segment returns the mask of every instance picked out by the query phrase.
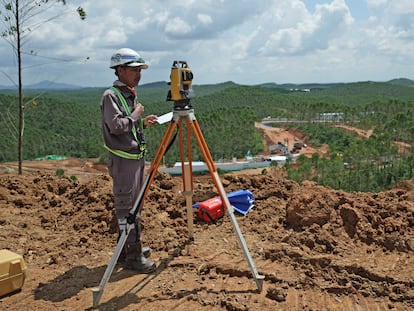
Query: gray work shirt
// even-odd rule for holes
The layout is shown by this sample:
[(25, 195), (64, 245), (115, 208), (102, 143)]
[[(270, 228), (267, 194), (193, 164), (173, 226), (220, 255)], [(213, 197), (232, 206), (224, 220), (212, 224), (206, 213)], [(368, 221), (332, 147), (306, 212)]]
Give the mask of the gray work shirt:
[[(140, 122), (139, 120), (135, 122), (130, 118), (124, 110), (121, 102), (113, 90), (107, 89), (104, 93), (101, 100), (102, 124), (102, 129), (105, 145), (111, 149), (120, 150), (131, 153), (139, 153), (139, 143), (145, 143), (143, 132), (140, 126)], [(123, 83), (118, 80), (114, 82), (113, 86), (118, 88), (121, 93), (124, 97), (128, 105), (131, 112), (134, 110), (135, 97), (124, 83)], [(136, 141), (132, 133), (133, 123), (135, 125), (139, 142)]]

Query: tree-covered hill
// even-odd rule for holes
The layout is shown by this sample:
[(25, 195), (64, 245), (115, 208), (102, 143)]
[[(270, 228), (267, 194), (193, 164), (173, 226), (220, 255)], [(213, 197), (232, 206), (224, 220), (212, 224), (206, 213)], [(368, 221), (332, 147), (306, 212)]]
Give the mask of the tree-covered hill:
[(340, 99), (350, 98), (359, 99), (362, 101), (377, 99), (414, 99), (414, 86), (410, 86), (406, 84), (402, 85), (395, 82), (371, 82), (363, 82), (342, 84), (329, 88), (315, 92), (310, 92), (312, 96), (331, 96)]
[[(392, 158), (398, 156), (394, 141), (400, 141), (412, 146), (414, 142), (414, 88), (405, 80), (400, 79), (384, 83), (374, 82), (346, 83), (327, 85), (315, 85), (307, 91), (280, 91), (268, 85), (244, 86), (230, 82), (214, 85), (193, 85), (196, 96), (192, 101), (196, 116), (212, 155), (215, 160), (223, 158), (244, 157), (249, 150), (255, 155), (264, 151), (261, 138), (254, 128), (254, 122), (259, 121), (269, 116), (283, 120), (301, 120), (300, 124), (289, 123), (289, 127), (301, 127), (311, 138), (312, 143), (317, 144), (328, 143), (332, 154), (341, 154), (341, 161), (349, 163), (353, 162), (376, 161), (381, 158)], [(104, 88), (85, 88), (74, 90), (25, 90), (25, 124), (23, 146), (23, 159), (33, 159), (50, 154), (75, 157), (105, 158), (106, 152), (102, 146), (100, 109), (99, 104)], [(0, 117), (0, 161), (17, 161), (17, 135), (18, 107), (16, 94), (10, 91), (0, 91)], [(138, 87), (139, 100), (146, 106), (145, 113), (163, 114), (171, 111), (174, 103), (165, 101), (169, 87), (165, 81)], [(375, 129), (374, 134), (368, 141), (364, 141), (332, 126), (328, 123), (314, 123), (319, 117), (327, 113), (335, 113), (341, 116), (343, 122), (351, 122), (353, 126)], [(146, 134), (149, 150), (148, 161), (153, 157), (168, 125), (164, 124), (147, 129)], [(174, 162), (180, 159), (176, 142), (165, 158), (165, 162)], [(194, 147), (193, 160), (202, 160), (201, 152)]]

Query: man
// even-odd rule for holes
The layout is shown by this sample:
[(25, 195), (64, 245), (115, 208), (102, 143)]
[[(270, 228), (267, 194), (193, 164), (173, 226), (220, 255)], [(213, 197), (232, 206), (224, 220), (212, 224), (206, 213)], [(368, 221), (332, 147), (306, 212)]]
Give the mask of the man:
[[(144, 181), (145, 158), (146, 146), (143, 129), (156, 123), (157, 116), (150, 115), (143, 118), (144, 106), (138, 101), (134, 87), (138, 86), (141, 76), (141, 70), (149, 67), (136, 51), (128, 48), (122, 48), (114, 53), (111, 58), (110, 67), (115, 70), (115, 75), (119, 78), (113, 83), (113, 87), (105, 91), (101, 99), (102, 128), (105, 147), (109, 152), (108, 169), (113, 181), (114, 204), (120, 232), (126, 227), (126, 219), (138, 195)], [(126, 267), (142, 273), (150, 273), (156, 270), (156, 264), (148, 259), (150, 249), (142, 247), (140, 238), (141, 234), (140, 215), (137, 215), (134, 229), (130, 231), (121, 258), (124, 262)]]

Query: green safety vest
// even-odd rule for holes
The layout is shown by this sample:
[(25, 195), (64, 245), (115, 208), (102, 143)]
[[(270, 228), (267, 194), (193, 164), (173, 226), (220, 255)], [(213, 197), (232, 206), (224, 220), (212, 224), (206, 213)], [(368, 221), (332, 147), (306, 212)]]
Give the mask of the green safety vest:
[[(135, 139), (139, 144), (140, 152), (136, 154), (120, 150), (112, 149), (105, 145), (104, 144), (104, 148), (108, 150), (110, 152), (122, 158), (136, 160), (140, 160), (147, 153), (146, 144), (139, 141), (137, 135), (137, 130), (134, 124), (133, 123), (132, 132), (132, 133)], [(132, 113), (131, 112), (127, 103), (124, 97), (118, 89), (114, 87), (111, 87), (111, 89), (117, 96), (120, 100), (123, 107), (125, 111), (128, 116)], [(141, 118), (140, 121), (143, 129), (143, 123)]]

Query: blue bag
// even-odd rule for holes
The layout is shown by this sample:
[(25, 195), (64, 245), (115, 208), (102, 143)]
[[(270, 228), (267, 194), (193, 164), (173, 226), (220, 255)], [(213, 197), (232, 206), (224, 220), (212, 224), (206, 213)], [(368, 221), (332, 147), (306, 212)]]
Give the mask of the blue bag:
[(255, 200), (251, 191), (247, 190), (238, 190), (227, 194), (227, 196), (231, 204), (237, 212), (241, 213), (242, 215), (246, 215), (249, 211), (250, 209), (254, 207), (254, 200)]
[[(229, 200), (230, 203), (237, 212), (243, 215), (246, 215), (249, 211), (250, 209), (254, 207), (254, 202), (255, 200), (253, 195), (251, 191), (243, 189), (228, 193), (227, 196)], [(199, 208), (200, 203), (193, 204), (193, 208)]]

